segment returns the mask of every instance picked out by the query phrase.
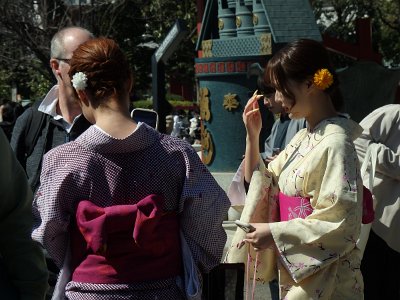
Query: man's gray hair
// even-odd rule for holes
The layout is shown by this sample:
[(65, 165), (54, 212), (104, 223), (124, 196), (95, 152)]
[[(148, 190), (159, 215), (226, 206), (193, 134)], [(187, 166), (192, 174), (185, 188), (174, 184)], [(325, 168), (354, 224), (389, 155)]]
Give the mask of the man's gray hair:
[(68, 34), (71, 29), (80, 30), (87, 33), (91, 38), (94, 38), (94, 35), (88, 30), (84, 28), (77, 26), (69, 26), (71, 27), (66, 27), (57, 32), (53, 37), (51, 41), (50, 57), (53, 58), (64, 58), (65, 52), (64, 54), (65, 49), (64, 40), (65, 35)]

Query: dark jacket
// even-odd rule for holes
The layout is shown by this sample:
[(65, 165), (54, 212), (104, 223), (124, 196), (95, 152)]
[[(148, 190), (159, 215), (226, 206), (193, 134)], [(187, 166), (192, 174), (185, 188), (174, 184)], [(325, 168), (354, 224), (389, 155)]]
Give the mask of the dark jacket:
[(35, 126), (29, 121), (32, 120), (32, 114), (37, 113), (43, 114), (42, 112), (36, 111), (38, 106), (34, 106), (27, 109), (17, 120), (14, 127), (10, 144), (16, 155), (18, 160), (25, 170), (28, 178), (28, 180), (33, 192), (35, 193), (40, 184), (40, 175), (43, 155), (51, 149), (67, 142), (74, 140), (91, 125), (82, 115), (77, 119), (69, 133), (65, 129), (61, 121), (56, 120), (47, 114), (43, 125), (40, 129), (40, 132), (31, 154), (27, 153), (26, 139), (28, 126)]
[(27, 300), (43, 300), (48, 286), (47, 281), (48, 274), (43, 253), (40, 246), (31, 240), (32, 222), (32, 192), (29, 187), (23, 170), (14, 155), (5, 136), (0, 129), (0, 200), (0, 298), (10, 300), (14, 299)]

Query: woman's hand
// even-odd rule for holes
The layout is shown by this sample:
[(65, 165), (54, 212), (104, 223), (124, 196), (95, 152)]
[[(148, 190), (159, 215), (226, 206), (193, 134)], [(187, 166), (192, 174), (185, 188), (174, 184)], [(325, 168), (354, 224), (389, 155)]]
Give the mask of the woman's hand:
[(278, 154), (274, 154), (276, 155), (266, 157), (264, 160), (264, 163), (267, 165), (272, 161), (278, 156)]
[(253, 96), (249, 99), (244, 109), (243, 116), (242, 114), (243, 121), (247, 131), (247, 135), (251, 138), (260, 136), (259, 135), (261, 130), (262, 124), (261, 114), (260, 114), (258, 102), (257, 100), (264, 96), (260, 95), (256, 95), (257, 91), (256, 91)]
[(250, 243), (251, 245), (256, 251), (265, 249), (274, 246), (274, 242), (270, 228), (268, 223), (250, 223), (257, 229), (254, 231), (246, 234), (246, 238), (242, 241)]

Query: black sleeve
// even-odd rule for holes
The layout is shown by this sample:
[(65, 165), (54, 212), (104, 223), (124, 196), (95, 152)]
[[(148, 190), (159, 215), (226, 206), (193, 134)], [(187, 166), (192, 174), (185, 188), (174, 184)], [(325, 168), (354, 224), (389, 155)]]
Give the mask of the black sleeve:
[(10, 144), (18, 160), (25, 170), (26, 168), (26, 144), (25, 146), (26, 132), (27, 124), (32, 117), (32, 109), (30, 106), (23, 114), (17, 118), (12, 134)]

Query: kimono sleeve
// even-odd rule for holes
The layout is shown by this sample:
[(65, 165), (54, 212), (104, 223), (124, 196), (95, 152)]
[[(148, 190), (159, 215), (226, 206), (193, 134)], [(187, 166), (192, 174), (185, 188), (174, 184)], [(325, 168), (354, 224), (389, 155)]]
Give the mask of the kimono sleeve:
[(352, 251), (356, 244), (361, 224), (362, 200), (362, 186), (359, 174), (358, 160), (352, 142), (341, 139), (331, 139), (328, 145), (313, 157), (315, 168), (310, 168), (304, 175), (303, 191), (310, 196), (310, 202), (313, 208), (313, 213), (304, 219), (299, 218), (270, 224), (271, 231), (278, 250), (281, 261), (295, 282), (299, 282), (335, 262)]
[(80, 176), (74, 174), (68, 166), (68, 161), (58, 152), (51, 151), (44, 156), (42, 172), (40, 180), (41, 184), (35, 196), (33, 203), (33, 211), (36, 224), (35, 224), (32, 238), (42, 244), (50, 256), (58, 267), (62, 267), (69, 239), (69, 230), (70, 218), (73, 213), (74, 200), (78, 189), (83, 186), (79, 181)]
[(217, 183), (206, 167), (200, 160), (196, 152), (188, 150), (185, 155), (186, 165), (186, 174), (180, 200), (181, 206), (181, 228), (192, 253), (194, 260), (201, 271), (207, 273), (220, 263), (227, 237), (224, 229), (221, 224), (226, 217), (230, 202), (225, 192)]
[[(395, 146), (399, 145), (397, 142), (400, 138), (400, 110), (398, 105), (388, 106), (388, 109), (384, 109), (375, 115), (371, 116), (372, 120), (365, 120), (365, 123), (370, 123), (369, 128), (366, 128), (364, 132), (368, 132), (370, 134), (364, 134), (359, 138), (367, 140), (369, 151), (374, 151), (373, 157), (376, 157), (376, 170), (381, 173), (396, 180), (400, 180), (400, 148)], [(364, 121), (360, 125), (364, 125)]]

